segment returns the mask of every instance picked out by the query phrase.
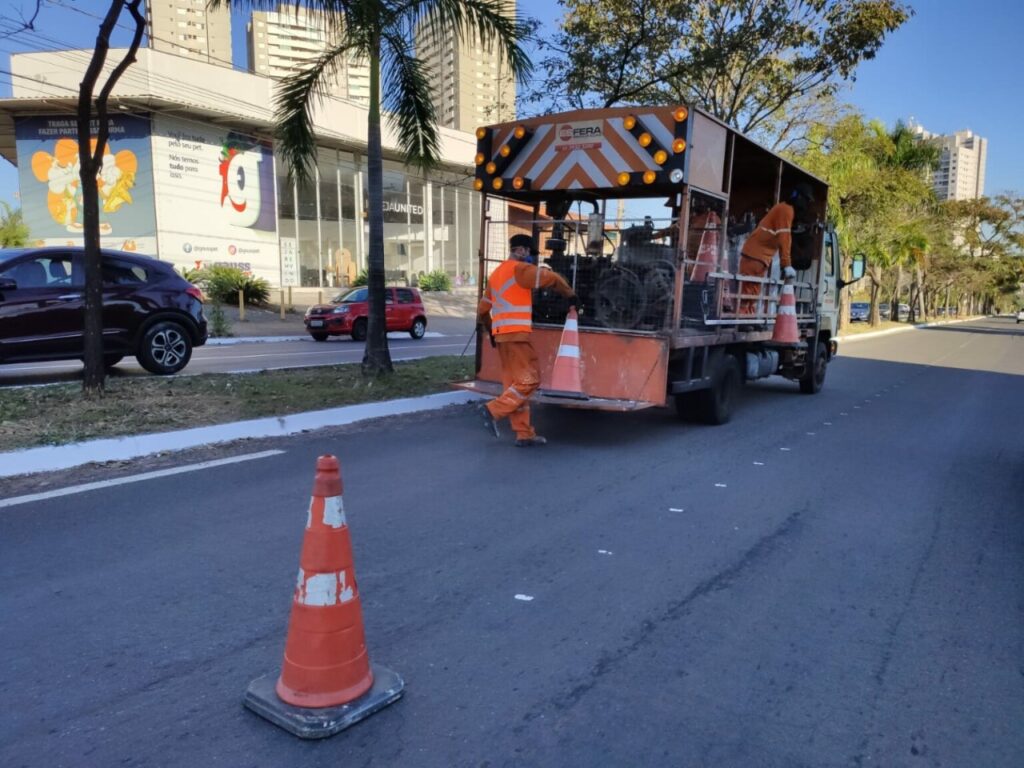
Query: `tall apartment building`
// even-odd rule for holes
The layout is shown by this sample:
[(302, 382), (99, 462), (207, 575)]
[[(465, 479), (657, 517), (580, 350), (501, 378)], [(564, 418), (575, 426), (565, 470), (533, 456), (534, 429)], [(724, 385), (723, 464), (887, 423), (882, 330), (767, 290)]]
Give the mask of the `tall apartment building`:
[(150, 47), (157, 50), (228, 67), (232, 66), (230, 10), (225, 5), (213, 11), (207, 9), (207, 0), (148, 0), (146, 5)]
[[(464, 131), (471, 131), (483, 124), (507, 121), (515, 118), (516, 82), (506, 67), (500, 66), (496, 55), (468, 37), (462, 41), (449, 37), (438, 40), (421, 27), (416, 37), (417, 54), (430, 68), (435, 86), (435, 105), (440, 125)], [(504, 11), (510, 17), (514, 17), (516, 8), (515, 0), (507, 0)]]
[(939, 200), (966, 200), (984, 196), (984, 187), (988, 141), (969, 130), (958, 131), (948, 135), (941, 135), (930, 133), (921, 126), (912, 124), (912, 128), (919, 139), (935, 144), (940, 150), (939, 166), (932, 176), (933, 187)]
[[(322, 14), (292, 5), (280, 4), (276, 12), (254, 12), (247, 26), (248, 38), (248, 64), (250, 72), (274, 78), (281, 78), (293, 73), (327, 50), (328, 36)], [(330, 95), (365, 105), (369, 105), (370, 89), (369, 63), (350, 56), (344, 61)]]

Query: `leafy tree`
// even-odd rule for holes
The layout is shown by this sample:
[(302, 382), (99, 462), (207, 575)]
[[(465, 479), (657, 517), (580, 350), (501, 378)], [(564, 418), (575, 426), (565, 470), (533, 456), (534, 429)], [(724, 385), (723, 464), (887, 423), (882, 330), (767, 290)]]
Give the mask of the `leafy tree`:
[[(82, 218), (84, 237), (84, 356), (83, 391), (88, 397), (101, 395), (106, 381), (103, 354), (102, 279), (101, 268), (98, 176), (101, 170), (109, 134), (108, 99), (118, 80), (134, 61), (145, 30), (145, 18), (142, 12), (142, 0), (111, 0), (111, 4), (99, 28), (93, 53), (80, 85), (77, 109), (77, 129), (79, 153), (79, 175), (82, 194)], [(135, 23), (131, 44), (123, 59), (113, 68), (95, 97), (94, 93), (105, 65), (110, 46), (110, 37), (121, 15), (126, 9)], [(94, 118), (96, 123), (96, 135), (92, 135)]]
[(684, 102), (698, 106), (745, 133), (785, 120), (788, 109), (803, 100), (833, 93), (841, 81), (853, 79), (858, 64), (875, 56), (887, 35), (902, 25), (913, 12), (901, 0), (558, 0), (566, 11), (560, 29), (541, 44), (548, 55), (541, 63), (544, 76), (531, 98), (546, 105), (562, 100), (574, 108), (636, 103), (661, 104)]
[[(326, 51), (302, 70), (280, 82), (276, 100), (277, 146), (292, 172), (301, 179), (308, 178), (315, 163), (317, 142), (314, 130), (314, 112), (345, 58), (354, 56), (370, 62), (370, 100), (367, 125), (367, 167), (369, 243), (368, 264), (369, 307), (368, 332), (363, 362), (364, 374), (379, 374), (393, 370), (387, 342), (384, 307), (383, 166), (381, 143), (381, 117), (385, 111), (408, 164), (425, 170), (438, 163), (440, 142), (432, 97), (431, 72), (412, 50), (417, 31), (425, 31), (438, 40), (446, 37), (478, 42), (498, 55), (501, 64), (519, 79), (529, 73), (530, 63), (517, 41), (526, 33), (522, 25), (514, 18), (504, 0), (299, 0), (298, 5), (323, 14), (330, 38)], [(211, 4), (276, 9), (277, 0), (212, 0)]]
[(3, 213), (0, 217), (0, 247), (15, 247), (27, 245), (29, 237), (29, 230), (23, 219), (21, 208), (13, 209), (7, 202), (0, 202), (3, 208)]

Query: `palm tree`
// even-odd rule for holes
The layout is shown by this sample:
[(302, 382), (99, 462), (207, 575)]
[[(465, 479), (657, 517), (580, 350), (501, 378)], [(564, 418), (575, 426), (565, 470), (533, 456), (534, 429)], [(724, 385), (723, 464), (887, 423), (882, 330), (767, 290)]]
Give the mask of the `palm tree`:
[[(432, 73), (416, 55), (413, 45), (417, 32), (425, 32), (436, 40), (451, 38), (478, 42), (486, 49), (494, 52), (516, 79), (526, 77), (532, 65), (517, 41), (526, 36), (526, 28), (509, 11), (507, 0), (296, 0), (297, 6), (322, 15), (330, 38), (327, 49), (304, 69), (281, 81), (275, 100), (276, 143), (291, 173), (301, 179), (309, 178), (315, 162), (317, 144), (313, 121), (314, 108), (324, 97), (344, 58), (354, 57), (370, 62), (370, 100), (367, 124), (367, 161), (369, 248), (368, 259), (369, 323), (363, 362), (363, 374), (376, 375), (393, 370), (387, 342), (384, 307), (383, 166), (381, 143), (382, 110), (395, 130), (406, 164), (425, 171), (438, 164), (440, 143), (431, 85)], [(210, 4), (275, 9), (278, 0), (211, 0)]]
[(23, 214), (21, 208), (15, 209), (6, 202), (0, 201), (3, 211), (0, 215), (0, 247), (15, 247), (27, 244), (29, 236), (29, 230), (23, 219)]

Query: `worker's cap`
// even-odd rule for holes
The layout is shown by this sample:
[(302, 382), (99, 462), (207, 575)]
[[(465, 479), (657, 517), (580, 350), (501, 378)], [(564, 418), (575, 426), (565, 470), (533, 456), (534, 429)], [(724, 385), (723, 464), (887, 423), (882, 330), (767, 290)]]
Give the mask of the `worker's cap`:
[(810, 203), (816, 202), (815, 201), (813, 190), (809, 184), (805, 182), (800, 182), (795, 185), (793, 189), (792, 196), (793, 199), (801, 197)]
[(529, 235), (521, 234), (516, 234), (509, 239), (509, 250), (519, 247), (522, 247), (532, 251), (533, 245), (533, 240)]

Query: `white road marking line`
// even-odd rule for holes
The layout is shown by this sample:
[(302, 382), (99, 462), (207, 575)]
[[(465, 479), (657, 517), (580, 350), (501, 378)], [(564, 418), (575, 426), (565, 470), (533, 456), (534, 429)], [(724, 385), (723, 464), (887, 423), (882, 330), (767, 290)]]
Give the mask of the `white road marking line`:
[(847, 416), (850, 415), (846, 412), (841, 412), (840, 415), (843, 416)]
[(684, 511), (684, 509), (682, 508), (673, 508), (669, 508), (670, 513), (671, 512), (680, 513)]
[(286, 451), (280, 450), (269, 450), (260, 452), (231, 457), (164, 469), (118, 478), (100, 481), (43, 492), (4, 499), (0, 499), (0, 508), (8, 507), (110, 487), (138, 482), (195, 471), (279, 455)]
[(784, 451), (787, 452), (791, 450), (790, 448), (786, 447), (780, 447), (780, 451)]
[(725, 484), (721, 483), (717, 483), (716, 482), (715, 487), (720, 488), (725, 488), (728, 486)]
[(614, 553), (613, 552), (606, 550), (598, 550), (599, 555), (600, 554), (607, 555), (611, 555)]
[(806, 435), (809, 436), (815, 436), (816, 433), (814, 432), (806, 432)]
[(516, 600), (524, 601), (528, 602), (533, 600), (534, 598), (533, 596), (522, 594), (517, 594), (514, 596)]
[(763, 462), (755, 461), (754, 460), (753, 465), (758, 466), (765, 466), (765, 464)]
[(832, 426), (832, 422), (824, 422), (822, 423), (826, 426)]

